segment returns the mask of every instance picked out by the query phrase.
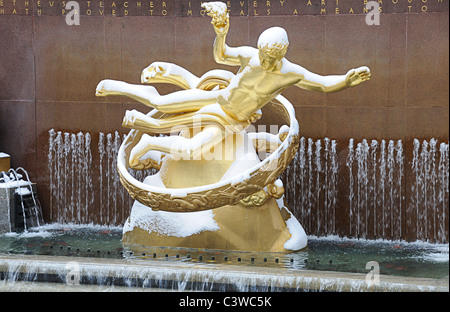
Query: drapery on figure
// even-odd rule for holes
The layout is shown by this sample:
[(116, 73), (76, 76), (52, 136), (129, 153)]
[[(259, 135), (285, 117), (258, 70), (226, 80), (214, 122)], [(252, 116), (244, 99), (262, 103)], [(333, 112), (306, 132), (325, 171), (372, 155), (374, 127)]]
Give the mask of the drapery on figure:
[(260, 109), (289, 87), (294, 85), (303, 89), (328, 93), (355, 86), (370, 79), (370, 69), (365, 66), (350, 70), (344, 75), (322, 76), (311, 72), (299, 65), (290, 62), (284, 57), (289, 44), (286, 31), (279, 27), (273, 27), (262, 32), (258, 40), (258, 48), (246, 47), (230, 47), (225, 43), (230, 24), (226, 4), (219, 2), (211, 2), (202, 4), (212, 19), (212, 23), (216, 36), (213, 49), (214, 58), (217, 63), (241, 67), (236, 75), (220, 70), (211, 71), (199, 78), (177, 65), (156, 61), (142, 71), (141, 83), (163, 82), (174, 84), (186, 89), (161, 96), (153, 86), (135, 85), (113, 80), (102, 80), (96, 88), (96, 96), (124, 95), (134, 99), (163, 113), (170, 114), (167, 118), (156, 119), (136, 111), (127, 111), (123, 124), (124, 127), (139, 129), (149, 133), (167, 133), (175, 131), (181, 126), (192, 127), (200, 117), (202, 131), (191, 137), (185, 133), (171, 139), (169, 144), (166, 137), (157, 137), (144, 134), (139, 142), (133, 149), (130, 156), (130, 166), (138, 170), (153, 166), (158, 167), (158, 161), (146, 159), (145, 165), (140, 158), (150, 151), (157, 151), (183, 157), (193, 157), (200, 155), (202, 150), (208, 150), (224, 138), (223, 134), (225, 127), (243, 129), (261, 117)]

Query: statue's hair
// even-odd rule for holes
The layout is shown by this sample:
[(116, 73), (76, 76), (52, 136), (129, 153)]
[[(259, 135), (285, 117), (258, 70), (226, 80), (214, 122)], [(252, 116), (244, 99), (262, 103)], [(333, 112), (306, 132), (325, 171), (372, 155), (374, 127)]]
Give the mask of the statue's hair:
[(287, 50), (289, 43), (286, 31), (280, 27), (271, 27), (262, 32), (258, 40), (258, 48), (262, 50), (266, 54), (272, 57), (276, 58), (280, 58), (284, 56)]

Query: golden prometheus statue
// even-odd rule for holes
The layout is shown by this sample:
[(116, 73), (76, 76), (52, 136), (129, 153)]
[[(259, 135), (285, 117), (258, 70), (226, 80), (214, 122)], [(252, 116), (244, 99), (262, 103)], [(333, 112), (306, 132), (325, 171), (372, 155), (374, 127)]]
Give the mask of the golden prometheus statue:
[[(213, 49), (214, 58), (217, 63), (240, 67), (236, 74), (223, 70), (211, 70), (199, 78), (176, 64), (155, 62), (142, 71), (141, 83), (170, 83), (185, 89), (161, 96), (153, 86), (131, 84), (113, 80), (102, 80), (96, 88), (96, 96), (124, 95), (153, 108), (147, 115), (134, 110), (126, 112), (122, 126), (132, 129), (120, 148), (118, 156), (118, 171), (123, 185), (136, 201), (124, 226), (123, 243), (131, 245), (202, 248), (249, 251), (282, 252), (299, 250), (307, 246), (306, 235), (301, 225), (285, 205), (283, 200), (284, 188), (278, 177), (286, 168), (296, 153), (299, 141), (299, 128), (292, 105), (280, 94), (287, 88), (294, 85), (303, 89), (324, 92), (334, 92), (358, 85), (370, 78), (370, 70), (365, 66), (350, 70), (344, 75), (320, 76), (284, 58), (289, 44), (286, 31), (279, 27), (268, 28), (259, 36), (258, 47), (230, 47), (225, 43), (230, 24), (226, 4), (219, 2), (202, 3), (211, 18), (216, 37)], [(276, 134), (253, 130), (264, 112), (272, 123), (281, 126)], [(141, 181), (134, 178), (130, 169), (143, 170), (152, 168), (157, 171)]]

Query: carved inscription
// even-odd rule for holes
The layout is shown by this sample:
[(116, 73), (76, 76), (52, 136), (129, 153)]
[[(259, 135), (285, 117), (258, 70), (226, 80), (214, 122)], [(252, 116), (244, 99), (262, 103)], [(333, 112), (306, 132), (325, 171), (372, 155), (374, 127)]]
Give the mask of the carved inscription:
[[(367, 14), (366, 3), (370, 0), (230, 0), (226, 1), (231, 16), (262, 16), (285, 15), (329, 15), (352, 14)], [(166, 16), (171, 17), (178, 16), (183, 17), (206, 16), (200, 4), (205, 1), (196, 0), (78, 0), (81, 16), (115, 16), (119, 17), (130, 16)], [(67, 14), (65, 7), (68, 0), (0, 0), (0, 15), (22, 15), (51, 16), (63, 16)], [(422, 13), (448, 11), (448, 0), (378, 0), (380, 13)]]

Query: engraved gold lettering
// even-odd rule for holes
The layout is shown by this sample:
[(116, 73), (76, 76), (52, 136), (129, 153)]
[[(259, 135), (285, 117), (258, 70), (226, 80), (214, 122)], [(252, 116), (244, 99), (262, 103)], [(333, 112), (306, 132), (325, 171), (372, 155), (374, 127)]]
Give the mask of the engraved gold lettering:
[(4, 6), (3, 0), (0, 0), (0, 6)]
[(99, 3), (99, 7), (102, 7), (103, 9), (103, 1), (100, 1)]
[(298, 13), (297, 9), (294, 9), (293, 15), (298, 15)]
[(90, 16), (92, 13), (93, 12), (89, 9), (86, 10), (86, 15)]
[(42, 9), (37, 9), (37, 15), (40, 16), (42, 15)]
[(325, 0), (321, 0), (321, 5), (325, 6), (326, 4)]
[(270, 15), (270, 8), (268, 8), (267, 11), (267, 15)]
[(162, 10), (162, 15), (165, 16), (169, 13), (168, 12), (167, 10)]
[(25, 8), (25, 12), (28, 16), (29, 13), (29, 9), (27, 8)]
[(164, 0), (162, 3), (162, 7), (167, 7), (166, 2)]
[(308, 0), (307, 5), (308, 6), (312, 5), (311, 0)]
[(284, 4), (285, 0), (280, 0), (280, 3), (283, 8)]
[(256, 8), (257, 6), (257, 1), (253, 1), (253, 7)]
[(408, 12), (412, 12), (411, 11), (412, 6), (408, 6)]
[(193, 15), (193, 11), (190, 9), (188, 9), (187, 13), (188, 17), (189, 15), (192, 16)]
[(128, 2), (124, 2), (123, 6), (128, 8)]
[(353, 8), (350, 8), (349, 13), (350, 14), (354, 14)]
[(243, 7), (245, 3), (244, 1), (240, 1), (241, 8), (242, 7)]
[(87, 4), (89, 8), (90, 6), (90, 1), (87, 1)]
[(115, 1), (114, 3), (113, 1), (111, 7), (116, 7)]
[(128, 10), (124, 10), (124, 15), (127, 16), (128, 14)]
[(54, 5), (54, 1), (49, 1), (50, 8), (51, 7), (55, 6)]
[(12, 15), (17, 14), (16, 9), (14, 8), (12, 14), (14, 14)]
[(111, 12), (112, 12), (112, 16), (116, 16), (116, 12), (114, 8)]
[[(40, 7), (41, 7), (42, 3), (41, 5), (41, 1), (37, 1), (37, 6)], [(15, 2), (14, 0), (14, 4), (15, 6)]]
[(337, 6), (335, 9), (335, 14), (339, 14), (339, 9)]
[(245, 14), (243, 10), (241, 8), (240, 15), (246, 16), (245, 15)]
[(397, 4), (398, 2), (398, 0), (392, 0), (392, 1), (393, 4)]
[(137, 2), (136, 5), (137, 7), (141, 8), (141, 2)]
[(29, 1), (25, 1), (24, 4), (25, 6), (29, 6)]
[(427, 10), (427, 6), (425, 5), (424, 5), (421, 7), (421, 11), (424, 12), (428, 11)]
[(325, 8), (321, 8), (320, 14), (326, 14), (326, 9)]
[(103, 16), (104, 12), (104, 10), (99, 10), (100, 15)]
[(266, 1), (266, 6), (268, 7), (272, 6), (271, 5), (270, 1)]

